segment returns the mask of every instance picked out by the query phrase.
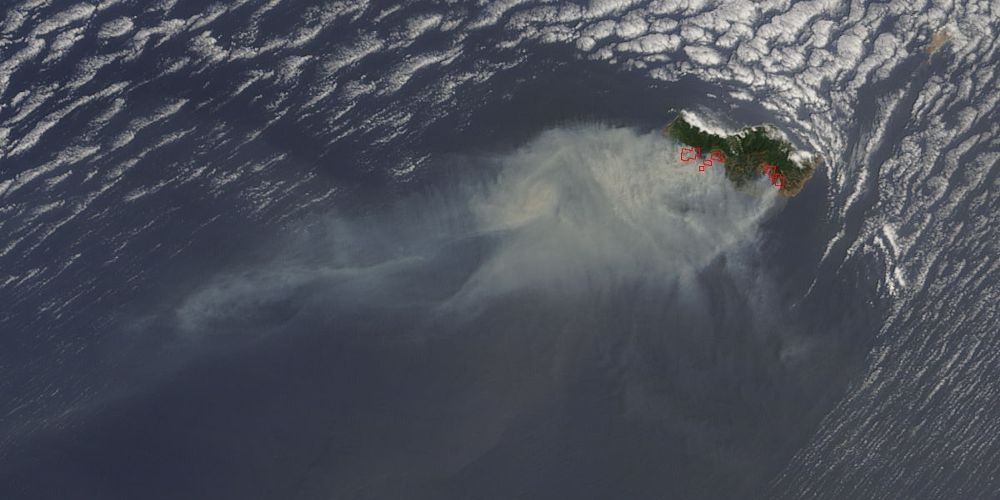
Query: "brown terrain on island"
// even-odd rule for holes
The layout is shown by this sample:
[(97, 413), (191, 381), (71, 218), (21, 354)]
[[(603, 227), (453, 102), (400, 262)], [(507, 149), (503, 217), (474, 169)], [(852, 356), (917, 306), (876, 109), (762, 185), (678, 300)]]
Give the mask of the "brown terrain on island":
[(944, 44), (950, 40), (951, 36), (947, 28), (936, 31), (933, 35), (925, 49), (928, 54), (932, 54)]

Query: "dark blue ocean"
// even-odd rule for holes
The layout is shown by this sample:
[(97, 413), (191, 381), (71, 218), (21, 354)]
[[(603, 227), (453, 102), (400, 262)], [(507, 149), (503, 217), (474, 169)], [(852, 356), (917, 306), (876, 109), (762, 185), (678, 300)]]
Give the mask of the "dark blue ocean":
[[(228, 2), (15, 0), (0, 8), (0, 497), (13, 499), (780, 498), (993, 498), (1000, 490), (1000, 414), (996, 409), (998, 362), (997, 129), (995, 14), (986, 2), (936, 7), (900, 2), (824, 6), (816, 2), (423, 2), (252, 0)], [(660, 132), (682, 110), (721, 130), (773, 123), (796, 148), (824, 158), (813, 179), (793, 198), (780, 197), (765, 179), (739, 189), (717, 168), (702, 173), (677, 158), (678, 145)], [(926, 47), (936, 32), (947, 41), (932, 51)]]

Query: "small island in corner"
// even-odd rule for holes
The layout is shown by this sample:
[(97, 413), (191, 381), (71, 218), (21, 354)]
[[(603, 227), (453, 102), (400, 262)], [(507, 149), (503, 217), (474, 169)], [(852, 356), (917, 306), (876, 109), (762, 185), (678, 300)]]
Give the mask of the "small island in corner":
[(766, 164), (773, 165), (775, 171), (784, 178), (779, 190), (780, 194), (786, 197), (792, 197), (798, 193), (806, 181), (810, 178), (821, 161), (821, 157), (817, 155), (809, 156), (794, 150), (792, 146), (775, 127), (768, 125), (760, 125), (744, 128), (736, 132), (723, 135), (710, 132), (696, 125), (701, 123), (694, 117), (682, 111), (678, 116), (663, 129), (663, 134), (687, 146), (699, 148), (707, 157), (710, 151), (721, 151), (725, 157), (725, 175), (739, 187), (765, 173), (762, 165)]

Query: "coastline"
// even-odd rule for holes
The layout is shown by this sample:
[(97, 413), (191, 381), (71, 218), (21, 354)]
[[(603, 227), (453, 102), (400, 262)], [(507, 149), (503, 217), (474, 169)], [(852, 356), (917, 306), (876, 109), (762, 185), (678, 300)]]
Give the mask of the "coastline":
[[(824, 160), (820, 155), (795, 150), (784, 132), (775, 125), (766, 123), (742, 127), (737, 131), (722, 135), (697, 126), (704, 122), (695, 115), (683, 110), (660, 131), (663, 135), (690, 147), (698, 148), (699, 153), (708, 158), (709, 152), (721, 152), (724, 156), (726, 176), (739, 187), (767, 172), (775, 183), (781, 196), (791, 198), (798, 194)], [(780, 185), (775, 181), (780, 178)]]

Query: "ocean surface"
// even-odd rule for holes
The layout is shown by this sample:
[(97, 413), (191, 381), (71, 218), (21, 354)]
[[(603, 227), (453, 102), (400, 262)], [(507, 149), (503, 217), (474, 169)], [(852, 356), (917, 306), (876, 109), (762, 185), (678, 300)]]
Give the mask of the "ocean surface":
[[(1000, 205), (998, 5), (987, 1), (787, 2), (617, 0), (379, 1), (10, 0), (0, 5), (0, 498), (31, 499), (762, 498), (995, 498), (1000, 495), (1000, 248), (995, 221)], [(771, 122), (799, 149), (823, 156), (824, 162), (799, 195), (785, 200), (764, 180), (737, 190), (717, 166), (699, 173), (659, 131), (682, 109), (724, 130)]]

